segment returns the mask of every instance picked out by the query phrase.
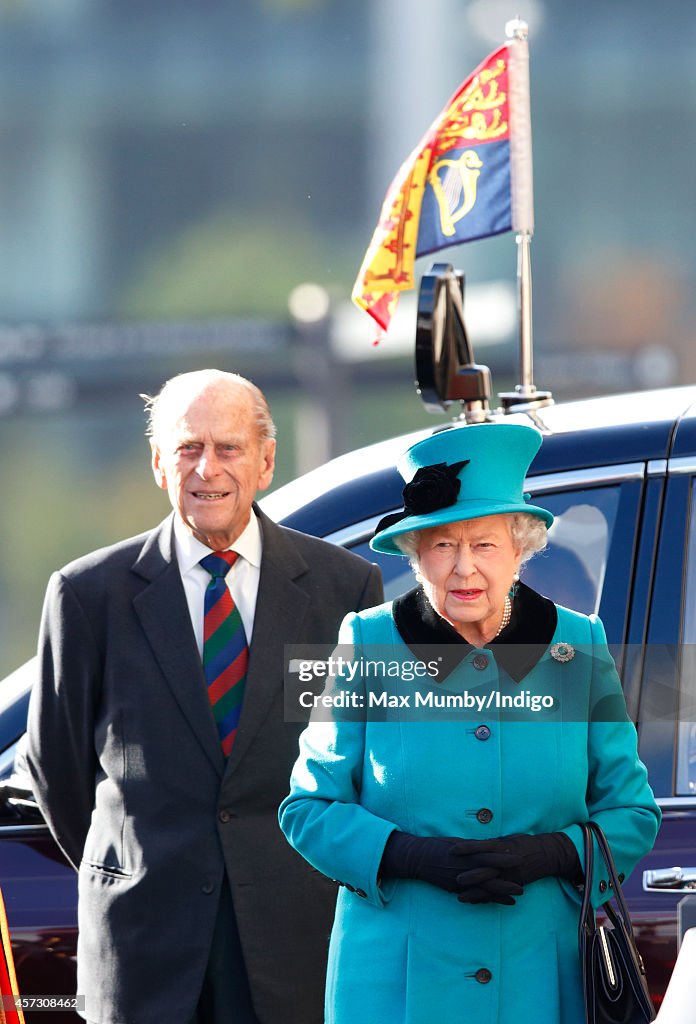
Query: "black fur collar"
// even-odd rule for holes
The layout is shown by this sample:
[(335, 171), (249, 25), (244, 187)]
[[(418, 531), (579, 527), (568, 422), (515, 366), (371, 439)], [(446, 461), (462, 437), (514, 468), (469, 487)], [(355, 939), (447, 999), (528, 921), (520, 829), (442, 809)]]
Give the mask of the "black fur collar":
[[(534, 668), (550, 644), (557, 625), (557, 610), (553, 602), (519, 582), (512, 603), (511, 619), (507, 627), (485, 647), (494, 648), (496, 661), (518, 683)], [(443, 668), (440, 675), (441, 681), (474, 649), (449, 623), (437, 614), (428, 601), (421, 586), (419, 586), (393, 601), (393, 614), (397, 630), (404, 641), (416, 656), (425, 661), (432, 659), (432, 652), (418, 651), (422, 645), (437, 645), (441, 650)]]

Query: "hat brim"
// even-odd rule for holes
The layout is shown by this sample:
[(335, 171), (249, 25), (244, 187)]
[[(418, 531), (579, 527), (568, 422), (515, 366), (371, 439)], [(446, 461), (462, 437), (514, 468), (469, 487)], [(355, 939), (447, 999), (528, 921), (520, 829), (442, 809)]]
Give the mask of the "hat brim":
[(553, 523), (554, 517), (548, 510), (523, 502), (516, 503), (472, 500), (457, 502), (450, 506), (422, 515), (414, 515), (408, 516), (377, 534), (370, 541), (370, 548), (381, 553), (404, 556), (404, 552), (394, 543), (394, 538), (415, 530), (422, 530), (441, 525), (495, 515), (525, 513), (533, 515), (543, 520), (548, 527)]

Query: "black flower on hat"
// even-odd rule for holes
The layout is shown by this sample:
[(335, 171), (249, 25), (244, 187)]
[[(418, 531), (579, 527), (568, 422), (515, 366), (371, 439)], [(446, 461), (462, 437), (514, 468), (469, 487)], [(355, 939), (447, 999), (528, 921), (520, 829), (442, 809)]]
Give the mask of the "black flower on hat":
[(375, 535), (408, 517), (424, 515), (455, 504), (461, 488), (461, 481), (458, 477), (459, 471), (471, 461), (465, 460), (450, 465), (441, 463), (419, 468), (410, 482), (403, 487), (404, 511), (385, 516), (379, 522), (375, 530)]
[(461, 481), (458, 477), (458, 473), (471, 460), (465, 460), (451, 465), (443, 463), (419, 468), (411, 481), (403, 487), (404, 511), (409, 515), (424, 515), (455, 504), (461, 488)]

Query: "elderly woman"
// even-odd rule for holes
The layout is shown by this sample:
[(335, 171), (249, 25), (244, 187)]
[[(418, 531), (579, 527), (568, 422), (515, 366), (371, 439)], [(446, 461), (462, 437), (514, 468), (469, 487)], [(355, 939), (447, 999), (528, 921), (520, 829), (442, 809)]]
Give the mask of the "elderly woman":
[[(330, 951), (325, 1014), (328, 1024), (520, 1024), (580, 1024), (584, 1019), (577, 937), (583, 853), (581, 823), (593, 818), (603, 827), (622, 878), (651, 847), (661, 818), (637, 753), (635, 729), (626, 714), (621, 688), (600, 621), (557, 606), (516, 580), (522, 562), (544, 546), (551, 513), (527, 503), (522, 482), (542, 439), (534, 428), (513, 424), (487, 424), (445, 430), (411, 447), (398, 466), (406, 481), (403, 512), (382, 519), (372, 543), (375, 550), (411, 556), (420, 586), (393, 602), (346, 618), (338, 641), (368, 655), (373, 644), (400, 657), (440, 649), (447, 676), (430, 684), (453, 693), (531, 694), (553, 700), (552, 711), (523, 717), (487, 708), (475, 717), (418, 718), (412, 707), (391, 713), (389, 720), (312, 721), (304, 732), (289, 794), (280, 809), (281, 825), (290, 842), (316, 869), (341, 883)], [(600, 878), (591, 897), (597, 906), (610, 894)]]

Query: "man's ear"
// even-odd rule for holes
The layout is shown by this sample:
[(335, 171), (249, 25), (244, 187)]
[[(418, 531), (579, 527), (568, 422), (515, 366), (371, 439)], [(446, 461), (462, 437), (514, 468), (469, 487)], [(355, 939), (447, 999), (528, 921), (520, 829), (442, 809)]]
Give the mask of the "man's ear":
[(257, 486), (257, 490), (262, 491), (267, 489), (271, 484), (274, 472), (275, 464), (276, 442), (274, 438), (262, 440), (262, 458)]
[(165, 471), (162, 462), (161, 454), (159, 449), (155, 443), (151, 440), (151, 464), (155, 480), (158, 486), (163, 490), (167, 490), (167, 483)]

